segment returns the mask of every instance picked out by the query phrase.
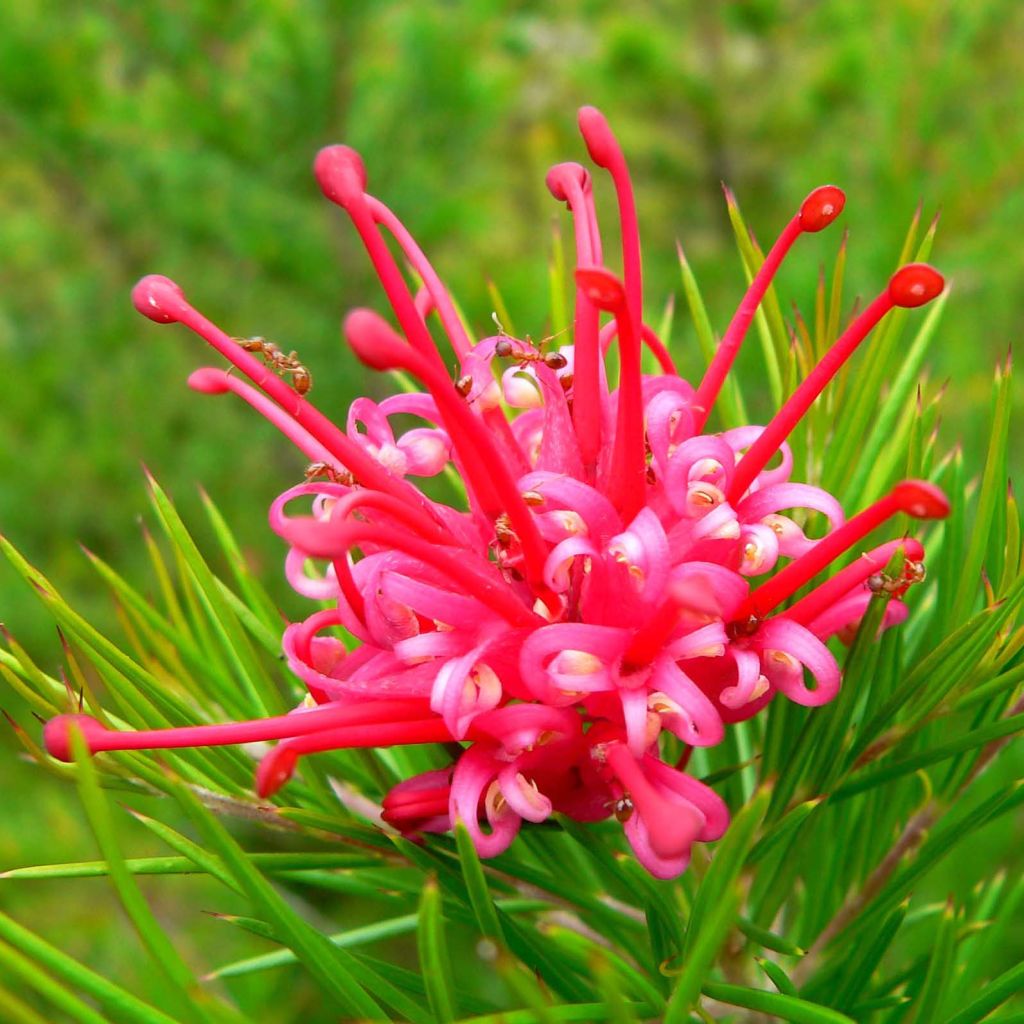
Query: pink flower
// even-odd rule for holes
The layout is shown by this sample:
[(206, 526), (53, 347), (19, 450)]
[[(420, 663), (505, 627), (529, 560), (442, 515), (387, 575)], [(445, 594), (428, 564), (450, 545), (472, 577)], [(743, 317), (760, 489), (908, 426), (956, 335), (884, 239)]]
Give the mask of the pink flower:
[[(327, 147), (316, 158), (315, 173), (326, 196), (345, 210), (363, 241), (396, 317), (398, 330), (371, 310), (354, 310), (344, 321), (345, 338), (367, 366), (414, 377), (425, 393), (353, 402), (344, 431), (332, 423), (276, 371), (201, 315), (166, 277), (145, 277), (134, 289), (135, 306), (156, 323), (182, 323), (206, 340), (256, 387), (227, 372), (202, 368), (189, 379), (195, 390), (239, 395), (286, 434), (316, 466), (270, 508), (270, 526), (289, 546), (284, 572), (296, 591), (330, 606), (287, 628), (283, 640), (285, 657), (310, 694), (293, 714), (260, 721), (133, 733), (112, 732), (87, 715), (62, 716), (47, 724), (45, 739), (53, 756), (68, 759), (70, 725), (79, 726), (91, 751), (279, 740), (257, 770), (257, 790), (265, 798), (286, 783), (303, 755), (339, 748), (442, 742), (463, 745), (452, 767), (405, 780), (384, 797), (383, 820), (407, 834), (443, 830), (462, 820), (484, 857), (506, 850), (521, 825), (561, 813), (586, 822), (616, 815), (639, 860), (656, 876), (671, 877), (686, 869), (692, 844), (719, 838), (729, 815), (716, 793), (660, 759), (662, 729), (691, 747), (719, 744), (729, 723), (748, 718), (779, 694), (810, 707), (835, 697), (841, 672), (824, 640), (855, 628), (871, 595), (870, 585), (901, 545), (909, 567), (894, 596), (920, 575), (921, 546), (913, 539), (883, 543), (786, 608), (788, 599), (897, 512), (925, 519), (945, 516), (947, 501), (932, 484), (909, 480), (848, 521), (834, 496), (789, 478), (793, 461), (785, 440), (832, 377), (889, 310), (926, 304), (944, 288), (940, 274), (922, 263), (902, 267), (841, 336), (769, 424), (706, 434), (708, 417), (773, 275), (798, 236), (825, 228), (841, 213), (845, 195), (832, 185), (813, 190), (771, 248), (696, 390), (677, 375), (670, 355), (643, 317), (640, 248), (630, 174), (615, 138), (600, 112), (584, 107), (579, 125), (592, 160), (609, 174), (619, 203), (623, 278), (605, 268), (590, 173), (578, 164), (559, 164), (547, 175), (548, 188), (571, 211), (575, 228), (576, 298), (571, 343), (548, 348), (503, 333), (472, 342), (434, 268), (392, 213), (368, 193), (361, 158), (345, 146)], [(466, 486), (465, 508), (430, 500), (409, 478), (438, 475), (451, 462)], [(425, 324), (435, 313), (461, 365), (454, 381)], [(802, 509), (823, 514), (829, 527), (823, 539), (808, 538), (799, 524)], [(414, 295), (388, 246), (389, 234), (423, 285)], [(641, 369), (641, 348), (649, 347), (663, 372), (647, 376)], [(610, 383), (603, 354), (618, 345), (619, 379)], [(415, 416), (422, 424), (396, 436), (392, 416)], [(340, 626), (360, 641), (352, 652), (330, 632)], [(906, 607), (893, 600), (883, 626), (900, 621)], [(750, 584), (785, 563), (766, 583)]]

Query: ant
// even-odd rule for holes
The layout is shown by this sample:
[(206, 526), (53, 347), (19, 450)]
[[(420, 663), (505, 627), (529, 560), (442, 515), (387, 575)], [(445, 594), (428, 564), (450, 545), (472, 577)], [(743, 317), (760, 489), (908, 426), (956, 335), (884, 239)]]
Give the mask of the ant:
[(281, 375), (291, 377), (291, 384), (300, 397), (306, 395), (312, 388), (312, 376), (309, 371), (299, 360), (295, 351), (286, 354), (274, 343), (262, 337), (257, 336), (245, 339), (236, 339), (245, 351), (260, 355), (268, 366)]
[(496, 313), (492, 313), (492, 320), (498, 328), (500, 339), (495, 346), (495, 355), (501, 358), (508, 358), (513, 357), (518, 360), (521, 368), (532, 362), (542, 362), (550, 369), (555, 371), (563, 369), (567, 366), (567, 358), (559, 352), (542, 352), (536, 350), (542, 348), (544, 344), (565, 331), (568, 327), (541, 340), (535, 349), (531, 337), (527, 335), (525, 341), (519, 343), (528, 346), (529, 350), (525, 351), (518, 348), (515, 343), (519, 339), (514, 339), (507, 334), (499, 320)]
[(517, 351), (511, 339), (503, 338), (495, 345), (495, 354), (502, 358), (516, 357), (522, 367), (531, 362), (543, 362), (548, 368), (556, 371), (563, 368), (568, 364), (565, 356), (557, 352)]
[(926, 576), (926, 569), (924, 563), (919, 561), (907, 561), (901, 573), (897, 578), (882, 572), (872, 574), (866, 581), (867, 588), (873, 594), (886, 594), (892, 597), (900, 597), (914, 584), (922, 582)]
[(507, 513), (500, 513), (496, 519), (494, 525), (496, 541), (502, 548), (509, 548), (519, 539), (512, 527), (510, 519)]
[(627, 822), (632, 816), (634, 809), (634, 804), (630, 795), (627, 793), (619, 797), (612, 805), (612, 809), (615, 817), (621, 823)]
[(351, 472), (344, 469), (339, 470), (327, 462), (314, 462), (307, 467), (304, 473), (305, 480), (310, 483), (319, 480), (327, 480), (328, 482), (350, 486), (354, 485), (355, 479)]
[(761, 623), (761, 619), (757, 616), (752, 614), (742, 619), (731, 621), (725, 624), (725, 631), (728, 638), (734, 641), (748, 638), (754, 636), (760, 627)]

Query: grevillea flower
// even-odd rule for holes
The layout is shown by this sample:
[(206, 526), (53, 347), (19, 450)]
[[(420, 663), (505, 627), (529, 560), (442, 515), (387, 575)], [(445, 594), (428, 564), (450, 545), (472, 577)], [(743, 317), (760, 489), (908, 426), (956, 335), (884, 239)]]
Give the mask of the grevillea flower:
[[(141, 279), (132, 296), (139, 311), (157, 323), (181, 323), (206, 340), (242, 374), (206, 367), (189, 378), (194, 390), (239, 395), (286, 434), (316, 467), (271, 506), (270, 525), (289, 547), (284, 570), (296, 591), (329, 606), (286, 628), (282, 648), (309, 695), (292, 714), (260, 721), (143, 732), (115, 732), (81, 714), (48, 722), (45, 739), (54, 757), (69, 758), (69, 727), (76, 724), (92, 752), (278, 740), (257, 770), (257, 791), (266, 798), (287, 782), (302, 756), (332, 749), (444, 742), (461, 750), (450, 767), (404, 780), (383, 799), (383, 820), (406, 834), (445, 830), (461, 820), (485, 857), (505, 850), (523, 822), (541, 822), (556, 812), (584, 822), (617, 816), (639, 860), (657, 877), (672, 877), (686, 868), (693, 842), (718, 839), (727, 827), (728, 809), (711, 789), (661, 758), (663, 730), (691, 748), (719, 744), (728, 725), (754, 714), (778, 696), (812, 707), (835, 697), (841, 672), (825, 640), (857, 626), (879, 575), (899, 549), (907, 565), (895, 596), (920, 575), (921, 545), (912, 538), (884, 542), (786, 607), (797, 592), (899, 512), (922, 520), (946, 515), (947, 501), (932, 484), (908, 480), (849, 520), (832, 494), (790, 478), (793, 461), (786, 439), (837, 371), (891, 308), (922, 306), (942, 292), (943, 277), (924, 263), (904, 266), (849, 326), (768, 424), (707, 433), (715, 402), (773, 275), (797, 238), (829, 226), (843, 210), (844, 193), (831, 185), (811, 191), (765, 257), (697, 388), (680, 378), (668, 351), (644, 319), (639, 235), (629, 172), (615, 137), (597, 109), (583, 108), (578, 123), (591, 158), (612, 180), (620, 217), (623, 277), (605, 267), (589, 171), (573, 162), (551, 168), (547, 187), (571, 212), (575, 234), (575, 308), (570, 343), (543, 347), (504, 332), (473, 342), (428, 259), (389, 209), (369, 194), (361, 158), (347, 146), (329, 146), (316, 157), (315, 174), (326, 196), (350, 216), (390, 302), (398, 327), (365, 308), (348, 314), (343, 335), (366, 366), (413, 377), (424, 393), (354, 401), (342, 430), (307, 401), (308, 372), (274, 348), (233, 339), (192, 307), (176, 284), (158, 275)], [(465, 484), (464, 508), (429, 499), (410, 478), (436, 475), (451, 465)], [(435, 314), (460, 365), (454, 381), (425, 323)], [(812, 512), (828, 523), (822, 538), (808, 537), (800, 525)], [(391, 252), (394, 243), (421, 284), (415, 293)], [(906, 616), (898, 599), (889, 604), (883, 628)], [(617, 345), (619, 376), (610, 381), (605, 353)], [(645, 345), (661, 368), (655, 376), (641, 371)], [(395, 416), (422, 424), (396, 435)], [(359, 642), (352, 651), (335, 635), (340, 627)]]

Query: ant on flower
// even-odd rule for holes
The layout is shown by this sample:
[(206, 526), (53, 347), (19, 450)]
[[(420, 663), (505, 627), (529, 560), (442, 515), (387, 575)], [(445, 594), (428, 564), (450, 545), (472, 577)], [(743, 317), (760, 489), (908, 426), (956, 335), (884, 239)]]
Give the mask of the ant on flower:
[(266, 365), (282, 376), (290, 376), (292, 385), (300, 397), (305, 395), (312, 389), (312, 376), (309, 371), (299, 360), (295, 351), (286, 354), (274, 343), (260, 336), (243, 339), (235, 339), (244, 350), (261, 356)]
[(635, 808), (631, 797), (627, 792), (617, 799), (605, 805), (610, 807), (617, 821), (624, 823), (628, 821), (632, 816)]
[(892, 597), (900, 598), (912, 585), (922, 582), (925, 578), (926, 572), (924, 563), (920, 561), (907, 561), (900, 575), (894, 576), (881, 572), (872, 574), (866, 581), (867, 588), (875, 595), (884, 593)]
[[(528, 363), (542, 362), (553, 371), (564, 369), (568, 364), (566, 357), (559, 352), (550, 351), (546, 352), (541, 351), (544, 345), (565, 332), (567, 328), (543, 338), (535, 347), (529, 334), (521, 341), (507, 334), (496, 313), (492, 312), (492, 320), (498, 328), (500, 339), (495, 346), (495, 355), (501, 358), (516, 358), (519, 362), (520, 368), (525, 368)], [(524, 345), (528, 348), (518, 347)]]
[(328, 482), (352, 486), (356, 482), (353, 474), (347, 470), (340, 470), (325, 462), (314, 462), (309, 465), (304, 472), (304, 477), (307, 482), (312, 482), (318, 480), (327, 480)]

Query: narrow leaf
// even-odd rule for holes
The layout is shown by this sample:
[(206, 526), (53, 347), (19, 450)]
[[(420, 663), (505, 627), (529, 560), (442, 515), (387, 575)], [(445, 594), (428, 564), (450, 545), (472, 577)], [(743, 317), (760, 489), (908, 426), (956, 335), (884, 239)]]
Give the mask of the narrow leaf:
[(741, 986), (708, 981), (704, 984), (703, 991), (705, 995), (718, 1001), (768, 1014), (777, 1019), (805, 1024), (857, 1024), (852, 1018), (829, 1008), (788, 995), (745, 988)]
[(453, 1021), (456, 1014), (454, 995), (455, 984), (452, 977), (444, 929), (439, 890), (435, 879), (429, 877), (423, 887), (419, 908), (417, 939), (420, 967), (430, 1007), (437, 1021), (443, 1024)]
[(460, 821), (454, 828), (460, 863), (469, 901), (477, 920), (481, 933), (485, 936), (502, 942), (504, 938), (500, 922), (490, 894), (485, 875), (478, 855), (468, 832)]
[(997, 1007), (1024, 988), (1024, 961), (1011, 968), (983, 988), (978, 997), (963, 1009), (947, 1020), (944, 1024), (975, 1024), (983, 1019)]

